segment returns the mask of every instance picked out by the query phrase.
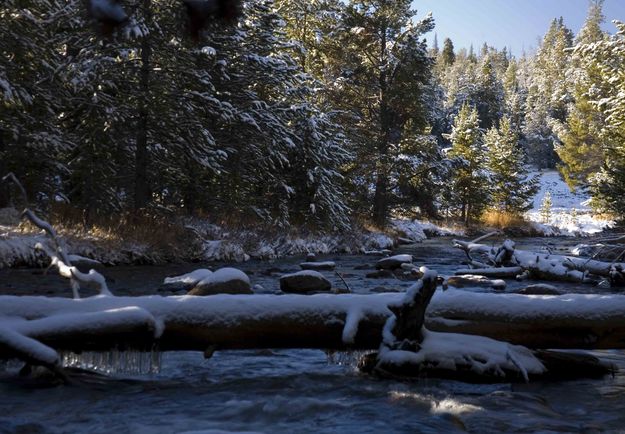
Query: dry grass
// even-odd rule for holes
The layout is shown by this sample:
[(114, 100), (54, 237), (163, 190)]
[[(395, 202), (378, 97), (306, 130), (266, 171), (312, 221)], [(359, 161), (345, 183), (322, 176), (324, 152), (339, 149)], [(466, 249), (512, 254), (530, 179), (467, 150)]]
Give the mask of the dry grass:
[(102, 216), (97, 216), (90, 219), (89, 224), (85, 223), (82, 211), (64, 204), (58, 204), (53, 207), (50, 213), (49, 221), (62, 235), (80, 238), (92, 238), (109, 243), (113, 246), (127, 245), (134, 243), (146, 246), (157, 254), (167, 257), (172, 257), (184, 250), (191, 248), (194, 243), (194, 238), (191, 232), (179, 224), (171, 221), (165, 217), (142, 214), (127, 213)]
[(500, 229), (523, 227), (527, 226), (527, 223), (521, 215), (497, 210), (486, 210), (481, 217), (481, 221), (484, 225)]

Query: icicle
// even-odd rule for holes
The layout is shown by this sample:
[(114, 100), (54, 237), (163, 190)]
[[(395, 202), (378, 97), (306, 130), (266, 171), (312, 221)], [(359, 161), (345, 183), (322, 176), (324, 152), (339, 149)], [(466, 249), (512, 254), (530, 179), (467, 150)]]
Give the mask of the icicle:
[(328, 364), (335, 365), (343, 366), (347, 366), (353, 368), (357, 368), (360, 359), (372, 351), (326, 351), (327, 360)]
[(162, 354), (156, 346), (149, 351), (127, 350), (122, 351), (115, 349), (108, 352), (92, 352), (88, 351), (78, 354), (71, 352), (67, 352), (61, 353), (63, 367), (71, 367), (83, 369), (105, 374), (123, 374), (138, 375), (155, 374), (160, 373), (161, 369)]

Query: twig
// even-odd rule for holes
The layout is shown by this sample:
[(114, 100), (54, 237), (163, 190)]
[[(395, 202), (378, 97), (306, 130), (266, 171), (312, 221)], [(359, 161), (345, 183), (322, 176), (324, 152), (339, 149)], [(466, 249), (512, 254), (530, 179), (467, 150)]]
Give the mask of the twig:
[(344, 284), (347, 289), (350, 293), (352, 292), (351, 289), (341, 274), (337, 271), (335, 271), (336, 274), (341, 280)]
[(489, 233), (488, 233), (477, 238), (469, 242), (469, 244), (475, 244), (480, 242), (492, 236), (499, 235), (500, 233), (500, 231), (494, 231)]

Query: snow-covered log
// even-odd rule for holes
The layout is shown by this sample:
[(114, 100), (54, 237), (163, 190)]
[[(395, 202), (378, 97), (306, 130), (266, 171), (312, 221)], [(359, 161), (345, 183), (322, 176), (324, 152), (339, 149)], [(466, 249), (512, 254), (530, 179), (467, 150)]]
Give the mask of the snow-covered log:
[(625, 348), (625, 295), (569, 294), (556, 296), (540, 295), (470, 293), (458, 290), (450, 290), (443, 293), (437, 293), (428, 311), (427, 328), (438, 331), (475, 334), (526, 346), (531, 348), (596, 349)]
[[(559, 378), (599, 377), (615, 371), (613, 366), (602, 362), (592, 356), (572, 354), (553, 354), (547, 351), (536, 353), (523, 346), (515, 345), (481, 336), (472, 336), (465, 334), (431, 332), (424, 327), (424, 314), (436, 288), (437, 274), (422, 267), (423, 278), (409, 289), (401, 302), (390, 307), (394, 314), (387, 320), (383, 332), (383, 339), (378, 352), (366, 355), (361, 359), (360, 366), (362, 370), (382, 376), (403, 377), (427, 377), (448, 378), (471, 382), (498, 382), (523, 381), (527, 382), (531, 379)], [(543, 358), (550, 363), (543, 364)]]
[[(131, 342), (127, 342), (123, 333), (117, 333), (113, 315), (107, 319), (103, 313), (134, 307), (148, 313), (162, 331), (159, 339), (149, 335), (150, 327), (137, 329), (144, 334), (145, 342), (141, 347), (148, 347), (157, 342), (160, 350), (188, 350), (203, 351), (210, 347), (218, 349), (280, 348), (361, 349), (377, 348), (381, 339), (381, 328), (391, 312), (386, 306), (397, 298), (395, 294), (357, 295), (340, 295), (320, 294), (315, 296), (293, 295), (230, 295), (163, 297), (157, 296), (131, 297), (95, 297), (78, 300), (61, 298), (0, 296), (0, 326), (7, 324), (26, 333), (40, 323), (48, 321), (45, 331), (35, 336), (42, 342), (63, 350), (107, 350), (118, 345), (132, 347), (136, 342), (136, 332), (127, 332)], [(90, 331), (86, 331), (90, 314), (94, 320)], [(76, 333), (69, 332), (72, 327)]]
[[(106, 350), (116, 347), (149, 347), (158, 341), (161, 350), (188, 350), (203, 351), (210, 346), (219, 349), (281, 348), (360, 349), (377, 349), (382, 339), (382, 329), (391, 312), (387, 306), (396, 304), (402, 300), (403, 294), (390, 293), (367, 295), (354, 294), (282, 295), (220, 295), (201, 297), (191, 296), (95, 297), (78, 300), (63, 298), (0, 296), (0, 327), (8, 327), (60, 350)], [(426, 326), (430, 331), (476, 334), (533, 348), (590, 349), (625, 348), (625, 295), (608, 296), (573, 294), (558, 296), (530, 296), (515, 294), (494, 294), (449, 290), (435, 292), (426, 317)], [(116, 313), (134, 307), (140, 310), (124, 313)], [(155, 338), (155, 330), (163, 330), (159, 339)]]

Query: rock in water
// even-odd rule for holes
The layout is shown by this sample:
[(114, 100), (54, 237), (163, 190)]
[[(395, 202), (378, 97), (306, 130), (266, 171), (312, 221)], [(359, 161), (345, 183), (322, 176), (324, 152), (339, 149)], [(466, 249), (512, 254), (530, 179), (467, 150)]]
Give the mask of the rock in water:
[(301, 263), (299, 264), (302, 269), (307, 270), (334, 270), (334, 269), (336, 265), (335, 263), (331, 261), (317, 262), (309, 262), (307, 259), (307, 262)]
[(217, 270), (202, 280), (198, 282), (192, 290), (187, 294), (202, 296), (220, 294), (253, 294), (250, 283), (249, 277), (242, 271), (234, 268), (226, 267)]
[(316, 255), (313, 253), (308, 253), (306, 256), (306, 262), (315, 262), (316, 260)]
[(469, 287), (490, 287), (495, 289), (502, 290), (506, 288), (506, 281), (499, 279), (492, 280), (484, 276), (478, 275), (458, 275), (448, 277), (444, 282), (444, 287), (449, 286), (458, 288)]
[(402, 267), (402, 264), (407, 264), (412, 263), (413, 259), (411, 255), (405, 254), (400, 254), (402, 255), (397, 255), (382, 259), (377, 262), (376, 267), (378, 269), (383, 269), (392, 270), (397, 269)]
[(329, 280), (324, 277), (321, 273), (313, 270), (305, 270), (298, 272), (285, 275), (280, 278), (280, 288), (283, 292), (288, 293), (305, 294), (313, 292), (331, 292), (331, 284)]
[(205, 269), (198, 269), (182, 275), (165, 278), (162, 285), (158, 289), (158, 291), (168, 291), (172, 292), (183, 291), (187, 292), (195, 287), (197, 283), (211, 275), (212, 271)]
[(371, 278), (375, 279), (380, 278), (394, 278), (395, 276), (392, 271), (388, 270), (375, 270), (377, 271), (373, 271), (366, 274), (366, 278)]
[(535, 285), (530, 285), (522, 289), (518, 292), (519, 294), (530, 295), (560, 295), (563, 293), (553, 285), (545, 284), (533, 284)]

